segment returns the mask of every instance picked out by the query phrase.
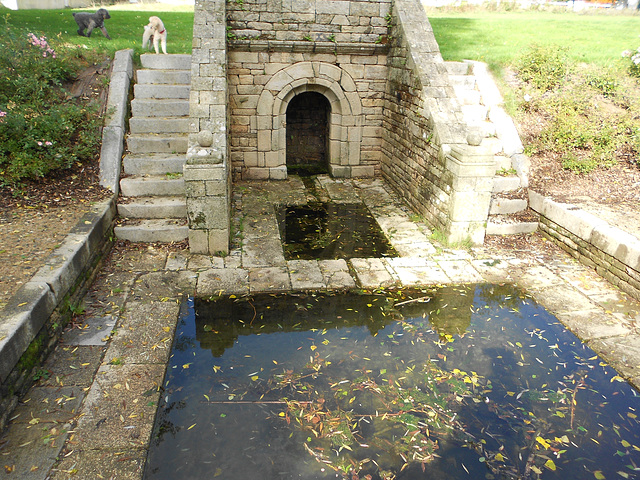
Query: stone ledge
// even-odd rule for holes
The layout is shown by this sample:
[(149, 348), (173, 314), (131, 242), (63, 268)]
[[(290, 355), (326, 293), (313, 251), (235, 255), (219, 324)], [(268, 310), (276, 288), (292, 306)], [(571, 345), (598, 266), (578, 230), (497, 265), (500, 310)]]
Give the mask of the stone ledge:
[[(596, 266), (599, 271), (606, 270), (612, 278), (607, 278), (634, 297), (640, 300), (640, 288), (636, 287), (635, 279), (640, 277), (640, 239), (581, 209), (576, 205), (556, 202), (536, 192), (529, 190), (530, 208), (541, 215), (541, 224), (545, 220), (561, 227), (568, 232), (568, 235), (557, 229), (548, 228), (555, 231), (553, 235), (546, 229), (542, 229), (549, 237), (559, 244), (567, 246), (566, 250), (585, 265), (594, 266), (594, 258), (600, 259)], [(576, 239), (581, 245), (577, 246)]]

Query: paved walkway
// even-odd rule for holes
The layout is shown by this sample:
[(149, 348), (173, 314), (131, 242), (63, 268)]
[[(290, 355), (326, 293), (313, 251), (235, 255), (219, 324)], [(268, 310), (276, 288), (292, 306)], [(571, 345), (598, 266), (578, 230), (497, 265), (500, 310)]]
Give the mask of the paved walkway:
[(546, 247), (542, 238), (534, 236), (531, 250), (523, 252), (489, 250), (485, 248), (463, 250), (444, 248), (432, 242), (430, 230), (396, 202), (380, 180), (342, 181), (322, 177), (318, 182), (320, 195), (336, 202), (362, 201), (369, 207), (400, 256), (396, 258), (308, 261), (286, 261), (283, 255), (273, 205), (305, 204), (310, 196), (299, 179), (273, 183), (242, 183), (235, 185), (235, 230), (244, 244), (225, 258), (191, 255), (187, 252), (143, 246), (138, 248), (116, 248), (85, 299), (83, 321), (66, 332), (55, 353), (40, 372), (40, 380), (14, 413), (9, 429), (0, 441), (0, 478), (45, 479), (141, 478), (156, 407), (162, 392), (164, 372), (183, 298), (190, 295), (202, 296), (311, 289), (329, 290), (485, 282), (512, 282), (524, 289), (634, 384), (640, 387), (640, 305), (558, 249)]

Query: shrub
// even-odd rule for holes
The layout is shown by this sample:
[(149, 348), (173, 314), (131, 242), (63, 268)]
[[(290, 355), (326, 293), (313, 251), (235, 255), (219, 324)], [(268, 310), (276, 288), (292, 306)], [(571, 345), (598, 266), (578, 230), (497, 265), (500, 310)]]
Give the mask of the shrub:
[(629, 58), (628, 71), (629, 75), (633, 77), (640, 78), (640, 47), (634, 51), (626, 50), (622, 52), (622, 56)]
[(515, 67), (518, 75), (521, 80), (532, 85), (536, 88), (544, 91), (548, 91), (554, 89), (562, 83), (570, 71), (566, 49), (556, 46), (539, 46), (535, 45), (517, 59)]
[(519, 108), (536, 114), (541, 127), (535, 136), (529, 140), (528, 151), (533, 154), (549, 155), (559, 159), (563, 167), (578, 173), (587, 173), (597, 168), (607, 168), (616, 163), (618, 155), (623, 151), (635, 156), (640, 150), (640, 145), (638, 135), (640, 124), (634, 116), (635, 109), (632, 98), (626, 96), (630, 90), (623, 88), (620, 83), (625, 79), (616, 76), (614, 71), (605, 72), (584, 68), (575, 72), (553, 91), (539, 92), (532, 95), (526, 93), (523, 97), (531, 97)]
[(86, 60), (76, 48), (65, 48), (44, 37), (5, 25), (0, 28), (0, 71), (9, 73), (0, 77), (0, 185), (19, 186), (24, 180), (41, 177), (52, 171), (68, 168), (77, 162), (88, 160), (94, 157), (100, 140), (99, 133), (100, 119), (97, 113), (98, 106), (88, 105), (70, 98), (63, 88), (64, 83), (72, 80), (79, 69)]

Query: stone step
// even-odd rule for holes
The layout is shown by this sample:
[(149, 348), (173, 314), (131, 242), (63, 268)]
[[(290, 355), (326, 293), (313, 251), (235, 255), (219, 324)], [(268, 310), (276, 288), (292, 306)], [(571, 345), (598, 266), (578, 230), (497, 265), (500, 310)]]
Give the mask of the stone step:
[(136, 84), (134, 87), (134, 97), (138, 99), (189, 99), (190, 85), (175, 85), (153, 84)]
[(525, 212), (528, 207), (528, 201), (525, 199), (520, 199), (516, 198), (512, 199), (508, 198), (494, 197), (491, 201), (489, 215), (507, 215)]
[(136, 84), (159, 84), (182, 85), (190, 85), (190, 79), (191, 75), (189, 70), (153, 70), (141, 69), (136, 71)]
[(189, 115), (189, 101), (186, 99), (172, 99), (168, 100), (154, 99), (138, 99), (134, 98), (131, 102), (131, 106), (132, 116), (153, 117), (153, 116), (166, 117), (175, 116), (180, 117)]
[(448, 73), (451, 75), (468, 75), (472, 73), (472, 69), (470, 64), (462, 62), (446, 61), (444, 63)]
[(188, 135), (163, 135), (141, 134), (129, 134), (126, 139), (128, 151), (135, 154), (149, 154), (157, 153), (184, 154), (187, 152), (188, 144)]
[(123, 160), (124, 173), (128, 175), (140, 175), (144, 174), (153, 175), (161, 175), (169, 173), (182, 173), (186, 160), (186, 155), (148, 154), (127, 154)]
[(503, 155), (495, 155), (496, 168), (496, 172), (503, 172), (510, 171), (513, 167), (511, 158)]
[(514, 175), (510, 175), (504, 176), (499, 175), (494, 177), (493, 188), (493, 193), (508, 192), (518, 190), (521, 186), (520, 178)]
[(147, 176), (134, 176), (122, 178), (120, 182), (121, 195), (129, 197), (166, 196), (185, 196), (185, 187), (184, 180), (181, 175), (177, 178), (172, 175), (149, 175)]
[(487, 120), (488, 112), (487, 106), (479, 105), (462, 105), (461, 109), (466, 122), (469, 123), (478, 123), (483, 122)]
[(182, 117), (138, 117), (140, 116), (130, 118), (129, 126), (131, 134), (154, 133), (158, 134), (162, 133), (166, 133), (170, 134), (175, 133), (189, 133), (189, 123), (190, 121), (188, 116)]
[(487, 222), (486, 235), (513, 235), (533, 233), (538, 229), (538, 222), (527, 222), (504, 220), (490, 220)]
[(464, 88), (468, 90), (475, 90), (476, 82), (475, 77), (471, 75), (458, 75), (450, 74), (449, 79), (453, 87), (460, 87)]
[(465, 87), (461, 86), (455, 86), (454, 84), (453, 88), (456, 96), (462, 105), (480, 105), (480, 92), (476, 90), (470, 90)]
[(155, 54), (142, 54), (140, 57), (142, 68), (156, 69), (189, 70), (191, 69), (191, 55), (187, 54), (169, 54), (165, 55), (163, 54), (159, 55)]
[(470, 129), (475, 129), (479, 131), (485, 138), (492, 137), (496, 137), (496, 129), (495, 124), (489, 121), (482, 121), (478, 122), (466, 122)]
[(181, 242), (188, 238), (188, 227), (185, 219), (150, 219), (148, 220), (128, 220), (119, 225), (114, 228), (114, 232), (117, 238), (134, 242), (157, 242), (166, 243)]
[(169, 218), (187, 218), (186, 200), (184, 196), (179, 197), (134, 197), (124, 203), (118, 203), (117, 209), (120, 216), (126, 218), (156, 219)]

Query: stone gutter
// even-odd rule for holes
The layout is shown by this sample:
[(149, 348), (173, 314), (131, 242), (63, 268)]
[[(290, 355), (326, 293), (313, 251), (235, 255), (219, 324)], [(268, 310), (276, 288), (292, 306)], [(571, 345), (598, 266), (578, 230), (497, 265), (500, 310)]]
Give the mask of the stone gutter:
[(107, 104), (107, 116), (103, 130), (100, 164), (101, 175), (100, 184), (112, 190), (114, 194), (107, 200), (99, 202), (92, 206), (65, 238), (60, 246), (47, 257), (43, 265), (28, 282), (23, 285), (7, 303), (0, 313), (0, 431), (6, 426), (8, 416), (16, 405), (20, 397), (32, 383), (32, 372), (54, 347), (63, 330), (57, 322), (82, 295), (93, 279), (93, 275), (99, 267), (101, 258), (110, 246), (111, 234), (116, 215), (116, 204), (128, 101), (128, 93), (133, 71), (133, 50), (117, 51), (113, 64)]

